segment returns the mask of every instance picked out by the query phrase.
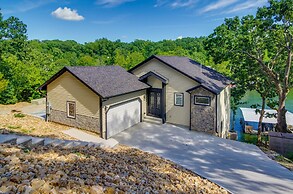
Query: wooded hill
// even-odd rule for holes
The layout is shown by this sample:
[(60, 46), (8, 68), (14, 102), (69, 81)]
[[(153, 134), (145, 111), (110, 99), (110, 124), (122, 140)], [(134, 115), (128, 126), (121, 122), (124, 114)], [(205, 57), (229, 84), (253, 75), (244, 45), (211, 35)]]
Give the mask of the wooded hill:
[(46, 40), (42, 41), (36, 40), (27, 40), (26, 31), (26, 25), (16, 18), (13, 17), (5, 20), (0, 16), (0, 23), (6, 23), (0, 32), (0, 37), (1, 49), (0, 54), (1, 58), (0, 65), (0, 90), (2, 89), (0, 96), (0, 104), (6, 104), (15, 103), (19, 101), (29, 101), (32, 99), (41, 97), (41, 95), (36, 89), (50, 77), (65, 66), (84, 66), (107, 65), (119, 65), (126, 69), (129, 69), (142, 61), (152, 55), (170, 55), (187, 56), (199, 62), (209, 66), (214, 66), (212, 58), (208, 57), (203, 42), (207, 39), (203, 37), (197, 38), (186, 38), (175, 40), (165, 40), (157, 42), (138, 40), (128, 43), (119, 41), (111, 41), (105, 38), (83, 44), (78, 43), (72, 40), (63, 41), (59, 40)]

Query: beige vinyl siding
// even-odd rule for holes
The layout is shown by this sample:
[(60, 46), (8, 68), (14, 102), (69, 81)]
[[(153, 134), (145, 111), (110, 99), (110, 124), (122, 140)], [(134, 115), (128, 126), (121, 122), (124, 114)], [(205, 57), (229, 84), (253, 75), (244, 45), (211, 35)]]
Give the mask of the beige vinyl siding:
[(222, 123), (222, 129), (221, 134), (219, 134), (220, 137), (224, 137), (225, 138), (227, 136), (228, 132), (230, 129), (230, 93), (231, 91), (230, 86), (227, 86), (217, 97), (217, 102), (218, 106), (217, 113), (217, 125), (219, 132), (221, 129), (221, 121)]
[(152, 86), (152, 88), (155, 88), (162, 89), (162, 84), (161, 80), (160, 80), (153, 76), (151, 76), (147, 78), (147, 80), (148, 84)]
[[(187, 126), (191, 125), (190, 124), (190, 94), (184, 91), (189, 89), (198, 85), (198, 83), (172, 68), (161, 62), (156, 59), (153, 59), (141, 66), (131, 72), (140, 77), (151, 71), (156, 72), (169, 79), (169, 83), (166, 86), (166, 122), (170, 123)], [(184, 93), (184, 106), (182, 107), (178, 106), (174, 106), (174, 93), (177, 92)]]
[(82, 83), (69, 72), (65, 72), (47, 86), (47, 98), (53, 110), (57, 110), (61, 111), (66, 112), (66, 101), (74, 101), (76, 104), (76, 114), (91, 117), (100, 118), (100, 100), (99, 96), (92, 91)]
[(106, 110), (111, 106), (125, 102), (130, 101), (134, 99), (140, 98), (142, 105), (142, 111), (141, 109), (142, 116), (143, 118), (145, 114), (146, 116), (146, 90), (142, 90), (142, 91), (133, 92), (128, 94), (121, 95), (116, 97), (110, 98), (103, 102), (102, 103), (102, 137), (105, 138), (106, 130)]

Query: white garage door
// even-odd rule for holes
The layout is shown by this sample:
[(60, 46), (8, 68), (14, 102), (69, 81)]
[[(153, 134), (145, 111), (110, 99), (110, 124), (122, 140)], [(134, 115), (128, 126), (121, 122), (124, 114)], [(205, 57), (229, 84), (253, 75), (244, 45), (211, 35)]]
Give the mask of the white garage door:
[(108, 138), (132, 126), (140, 122), (141, 114), (141, 105), (139, 100), (134, 100), (123, 104), (111, 107), (110, 108), (107, 114), (107, 138)]

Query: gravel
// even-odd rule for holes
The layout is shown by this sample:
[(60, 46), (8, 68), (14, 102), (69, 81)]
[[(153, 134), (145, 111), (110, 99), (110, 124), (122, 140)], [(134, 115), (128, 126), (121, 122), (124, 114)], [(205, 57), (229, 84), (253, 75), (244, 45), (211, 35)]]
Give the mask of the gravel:
[(120, 194), (125, 193), (222, 193), (228, 193), (226, 190), (182, 167), (160, 157), (143, 151), (125, 146), (118, 146), (114, 149), (94, 148), (79, 147), (69, 149), (57, 147), (40, 147), (31, 149), (31, 150), (12, 145), (0, 145), (0, 192), (7, 193), (89, 193), (93, 194), (104, 193), (112, 194), (116, 193)]

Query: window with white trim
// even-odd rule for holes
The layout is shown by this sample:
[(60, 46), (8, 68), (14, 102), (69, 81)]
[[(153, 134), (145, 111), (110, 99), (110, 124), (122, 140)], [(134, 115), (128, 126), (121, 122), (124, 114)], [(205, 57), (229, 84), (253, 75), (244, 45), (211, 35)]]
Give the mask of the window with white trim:
[(211, 101), (210, 97), (206, 96), (194, 96), (194, 103), (195, 105), (199, 105), (210, 106), (211, 102)]
[(67, 117), (72, 118), (76, 118), (76, 106), (75, 102), (71, 101), (67, 101)]
[(182, 93), (175, 93), (174, 96), (174, 105), (177, 106), (184, 106), (184, 94)]

